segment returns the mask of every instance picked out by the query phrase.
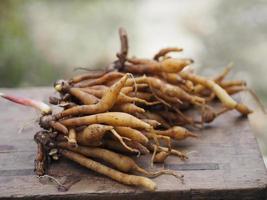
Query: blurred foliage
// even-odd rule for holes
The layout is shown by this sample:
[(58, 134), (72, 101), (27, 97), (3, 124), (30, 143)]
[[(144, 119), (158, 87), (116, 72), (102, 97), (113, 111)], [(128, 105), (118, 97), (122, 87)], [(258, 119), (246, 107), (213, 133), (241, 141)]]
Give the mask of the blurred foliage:
[[(74, 1), (66, 0), (68, 1), (30, 0), (25, 1), (15, 0), (4, 0), (0, 2), (0, 87), (14, 87), (31, 86), (50, 85), (55, 80), (61, 77), (71, 76), (70, 74), (75, 67), (103, 68), (114, 59), (115, 53), (119, 47), (117, 31), (118, 27), (133, 23), (135, 17), (129, 13), (135, 13), (135, 2), (118, 0), (112, 1), (112, 4), (101, 1), (86, 1), (80, 0)], [(129, 31), (134, 32), (130, 26)]]
[(35, 47), (29, 35), (28, 25), (25, 19), (24, 12), (24, 1), (6, 0), (1, 0), (0, 3), (0, 87), (7, 87), (42, 85), (50, 84), (54, 80), (58, 77), (59, 72), (54, 70), (54, 69), (42, 56)]

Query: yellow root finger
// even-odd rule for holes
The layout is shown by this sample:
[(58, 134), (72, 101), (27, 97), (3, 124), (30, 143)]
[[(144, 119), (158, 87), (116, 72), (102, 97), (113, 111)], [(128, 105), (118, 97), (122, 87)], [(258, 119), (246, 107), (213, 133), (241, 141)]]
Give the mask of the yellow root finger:
[(113, 134), (119, 141), (126, 149), (132, 152), (136, 152), (136, 153), (140, 154), (140, 151), (136, 149), (134, 149), (125, 144), (125, 143), (119, 134), (113, 129), (111, 131)]
[(152, 191), (156, 189), (156, 185), (154, 182), (147, 178), (133, 175), (129, 175), (118, 171), (99, 163), (79, 154), (66, 150), (62, 150), (61, 153), (63, 156), (73, 161), (78, 163), (83, 166), (94, 171), (109, 177), (112, 179), (124, 184), (128, 185), (141, 186), (147, 189)]

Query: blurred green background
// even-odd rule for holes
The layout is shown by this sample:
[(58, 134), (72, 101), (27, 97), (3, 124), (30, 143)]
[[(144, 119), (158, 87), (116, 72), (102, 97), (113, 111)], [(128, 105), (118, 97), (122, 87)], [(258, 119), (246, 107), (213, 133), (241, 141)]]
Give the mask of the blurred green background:
[[(74, 1), (68, 0), (41, 1), (37, 0), (0, 0), (0, 87), (11, 87), (42, 86), (51, 85), (56, 79), (69, 77), (74, 74), (73, 69), (80, 67), (85, 67), (94, 69), (103, 68), (115, 59), (115, 54), (119, 48), (118, 28), (123, 25), (128, 31), (130, 43), (130, 55), (142, 57), (150, 57), (162, 47), (173, 46), (183, 47), (185, 51), (178, 56), (194, 58), (195, 62), (194, 66), (200, 74), (210, 75), (220, 71), (229, 63), (233, 62), (235, 67), (231, 76), (236, 79), (241, 78), (247, 80), (249, 87), (254, 89), (263, 101), (267, 102), (266, 78), (267, 70), (267, 0), (236, 0), (232, 1), (214, 0), (176, 0), (162, 1), (148, 0), (144, 1), (116, 0), (111, 1), (97, 0), (78, 0)], [(267, 128), (265, 124), (266, 118), (261, 116), (258, 121), (262, 128), (258, 128), (256, 132), (264, 152), (267, 142), (267, 138), (264, 133)]]

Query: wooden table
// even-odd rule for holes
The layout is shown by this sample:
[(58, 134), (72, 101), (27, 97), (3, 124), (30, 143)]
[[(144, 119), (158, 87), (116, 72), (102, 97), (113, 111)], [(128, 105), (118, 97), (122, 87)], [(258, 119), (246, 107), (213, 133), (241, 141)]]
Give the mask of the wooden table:
[[(34, 174), (33, 169), (34, 154), (36, 146), (32, 139), (35, 132), (39, 130), (37, 122), (33, 122), (38, 118), (38, 113), (31, 109), (21, 106), (17, 106), (7, 101), (0, 99), (0, 120), (1, 124), (0, 143), (0, 199), (56, 199), (60, 197), (60, 199), (108, 199), (112, 198), (121, 199), (212, 199), (266, 199), (267, 196), (266, 191), (267, 177), (266, 170), (253, 133), (247, 119), (241, 118), (238, 113), (232, 111), (221, 117), (201, 131), (197, 131), (199, 135), (199, 139), (188, 139), (185, 141), (174, 144), (176, 148), (188, 152), (190, 159), (184, 162), (175, 157), (168, 157), (165, 167), (172, 169), (184, 174), (184, 183), (171, 176), (165, 175), (154, 179), (158, 186), (157, 192), (149, 192), (137, 188), (125, 186), (81, 167), (69, 161), (61, 161), (54, 164), (49, 171), (61, 181), (72, 178), (81, 179), (66, 192), (59, 192), (54, 184), (42, 184)], [(44, 88), (29, 88), (25, 89), (16, 89), (12, 90), (2, 89), (0, 91), (12, 94), (26, 96), (47, 101), (47, 97), (54, 92), (50, 89)], [(139, 165), (146, 167), (148, 166), (148, 158), (144, 157)], [(157, 168), (164, 167), (157, 164)], [(18, 131), (24, 126), (23, 131)]]

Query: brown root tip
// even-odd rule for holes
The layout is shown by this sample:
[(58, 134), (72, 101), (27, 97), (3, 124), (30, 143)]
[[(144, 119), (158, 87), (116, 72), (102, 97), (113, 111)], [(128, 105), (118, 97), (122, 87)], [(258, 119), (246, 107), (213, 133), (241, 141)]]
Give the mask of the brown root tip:
[(190, 159), (187, 157), (189, 156), (184, 155), (180, 156), (181, 160), (184, 160), (182, 161), (187, 160)]
[(237, 110), (243, 115), (246, 116), (249, 114), (253, 113), (251, 112), (254, 112), (245, 105), (241, 103), (239, 104), (237, 104), (236, 109)]
[(186, 132), (187, 137), (189, 137), (198, 138), (199, 136), (198, 135), (193, 133), (189, 131)]
[(192, 64), (194, 63), (194, 60), (192, 59), (188, 59), (189, 63)]
[(177, 156), (182, 160), (187, 160), (188, 158), (185, 154), (176, 150), (172, 150), (171, 153), (172, 154)]
[(243, 80), (241, 81), (242, 85), (241, 83), (242, 86), (247, 86), (247, 82)]

